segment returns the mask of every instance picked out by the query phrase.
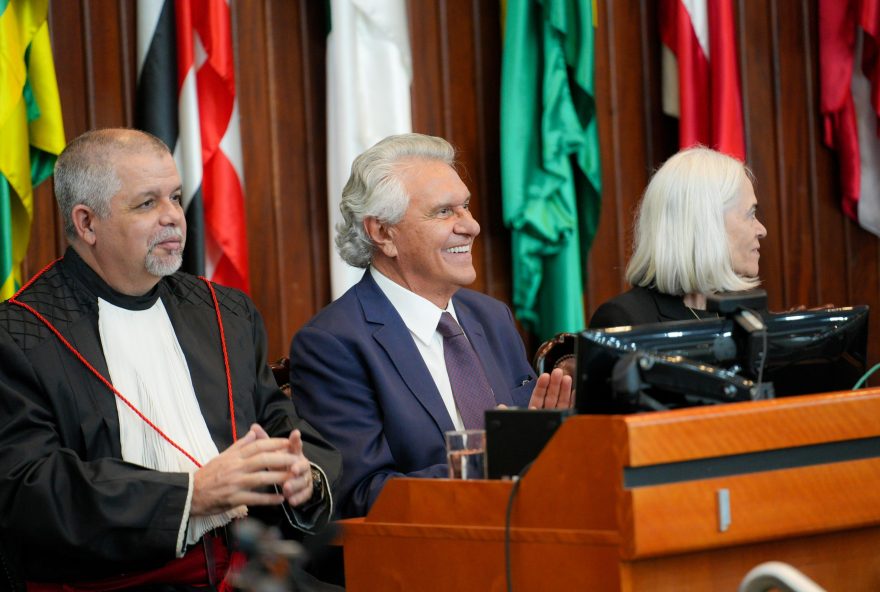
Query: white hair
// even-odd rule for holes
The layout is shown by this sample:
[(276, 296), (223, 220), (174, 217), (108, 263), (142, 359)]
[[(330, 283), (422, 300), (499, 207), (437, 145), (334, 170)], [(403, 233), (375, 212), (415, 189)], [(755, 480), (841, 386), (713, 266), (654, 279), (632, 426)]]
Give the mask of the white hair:
[(651, 179), (639, 207), (635, 228), (633, 254), (626, 268), (626, 279), (633, 286), (652, 287), (669, 295), (704, 294), (752, 289), (759, 284), (759, 279), (740, 276), (733, 269), (726, 234), (724, 215), (739, 199), (740, 191), (753, 175), (739, 160), (702, 146), (698, 146), (681, 151), (667, 160)]
[(375, 246), (366, 232), (364, 225), (364, 218), (373, 217), (385, 224), (394, 225), (403, 218), (409, 203), (409, 197), (398, 175), (401, 162), (410, 159), (438, 160), (454, 167), (455, 150), (444, 138), (412, 133), (386, 137), (354, 159), (349, 179), (344, 188), (340, 205), (343, 221), (337, 224), (335, 243), (342, 259), (354, 267), (365, 268), (372, 262)]

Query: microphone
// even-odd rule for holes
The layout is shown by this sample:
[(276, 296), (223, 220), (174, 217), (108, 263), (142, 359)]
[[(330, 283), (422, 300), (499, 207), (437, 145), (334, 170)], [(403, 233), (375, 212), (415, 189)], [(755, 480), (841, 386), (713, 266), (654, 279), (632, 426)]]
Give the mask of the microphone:
[(308, 591), (308, 587), (300, 585), (301, 566), (305, 561), (307, 554), (303, 546), (298, 542), (282, 538), (281, 532), (277, 527), (265, 525), (258, 520), (251, 518), (236, 520), (232, 527), (235, 547), (247, 557), (247, 564), (231, 576), (231, 583), (235, 588), (251, 592), (269, 592)]

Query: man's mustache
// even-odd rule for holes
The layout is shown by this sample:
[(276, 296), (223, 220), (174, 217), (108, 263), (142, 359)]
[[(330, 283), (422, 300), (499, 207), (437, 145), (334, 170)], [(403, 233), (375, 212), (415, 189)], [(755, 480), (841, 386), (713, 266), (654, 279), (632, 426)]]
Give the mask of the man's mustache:
[(150, 240), (149, 247), (149, 251), (151, 251), (159, 244), (170, 239), (179, 239), (181, 242), (181, 250), (185, 243), (185, 238), (182, 230), (178, 227), (166, 227), (161, 230), (154, 236)]

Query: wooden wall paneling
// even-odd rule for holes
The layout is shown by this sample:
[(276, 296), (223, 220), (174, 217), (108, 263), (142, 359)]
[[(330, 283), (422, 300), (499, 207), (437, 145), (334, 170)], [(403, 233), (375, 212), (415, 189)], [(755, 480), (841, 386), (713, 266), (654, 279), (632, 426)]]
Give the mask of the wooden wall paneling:
[(305, 164), (308, 177), (308, 214), (313, 226), (310, 235), (310, 253), (313, 271), (312, 292), (312, 312), (305, 316), (301, 316), (303, 323), (311, 318), (312, 314), (330, 302), (329, 250), (335, 250), (335, 244), (331, 239), (331, 235), (335, 236), (335, 231), (331, 232), (328, 227), (329, 214), (328, 210), (326, 118), (326, 33), (329, 27), (329, 6), (307, 0), (300, 0), (303, 17), (300, 22), (304, 60), (304, 110), (306, 145)]
[(502, 215), (500, 172), (500, 82), (502, 46), (500, 3), (472, 0), (471, 12), (474, 23), (474, 50), (475, 72), (474, 89), (477, 117), (477, 143), (475, 147), (477, 157), (477, 168), (472, 172), (477, 176), (470, 188), (479, 196), (478, 213), (484, 236), (479, 240), (482, 257), (482, 275), (486, 294), (508, 302), (512, 291), (510, 276), (510, 235), (504, 225)]
[(417, 2), (409, 2), (407, 6), (410, 31), (413, 76), (411, 97), (412, 127), (415, 132), (439, 136), (444, 136), (447, 130), (445, 113), (447, 109), (443, 86), (442, 61), (441, 5), (446, 3), (442, 0), (424, 0)]
[[(880, 258), (878, 251), (877, 237), (861, 228), (856, 223), (849, 223), (847, 230), (848, 237), (849, 272), (853, 279), (849, 300), (846, 304), (866, 304), (871, 307), (869, 336), (868, 341), (868, 366), (880, 362), (880, 308), (880, 274), (878, 274), (878, 262)], [(880, 376), (875, 374), (871, 385), (880, 384)]]
[(122, 70), (122, 100), (124, 116), (124, 121), (121, 125), (128, 127), (134, 127), (137, 80), (137, 5), (127, 0), (117, 0), (119, 5), (120, 47), (120, 62)]
[[(880, 261), (878, 254), (878, 237), (862, 229), (856, 223), (849, 223), (848, 228), (849, 239), (848, 250), (849, 272), (853, 278), (849, 300), (844, 304), (868, 304), (871, 308), (869, 336), (869, 363), (880, 362), (880, 304), (880, 274), (878, 268)], [(875, 384), (877, 379), (875, 374)]]
[(777, 160), (780, 173), (780, 203), (786, 241), (784, 258), (787, 274), (786, 305), (811, 302), (817, 299), (815, 287), (815, 249), (813, 231), (814, 213), (809, 193), (810, 166), (809, 141), (817, 135), (808, 131), (816, 122), (815, 114), (806, 112), (809, 106), (807, 100), (813, 89), (806, 86), (805, 76), (808, 66), (804, 60), (808, 53), (803, 34), (802, 4), (791, 2), (773, 3), (777, 36), (779, 107), (777, 121), (781, 129)]
[(86, 0), (83, 5), (85, 17), (84, 22), (88, 49), (86, 66), (88, 89), (90, 97), (89, 129), (122, 126), (126, 124), (129, 107), (124, 104), (127, 65), (121, 48), (124, 43), (132, 41), (124, 38), (125, 29), (120, 26), (121, 20), (119, 3), (113, 2)]
[[(864, 230), (853, 223), (848, 226), (848, 251), (849, 272), (853, 278), (849, 300), (844, 304), (867, 304), (871, 307), (869, 335), (869, 364), (880, 362), (880, 303), (880, 274), (877, 269), (880, 262), (878, 255), (878, 240), (876, 236)], [(876, 374), (872, 384), (878, 384), (878, 378)]]
[(63, 238), (63, 229), (51, 185), (51, 177), (35, 189), (33, 199), (33, 215), (31, 227), (31, 234), (26, 258), (22, 266), (22, 277), (24, 282), (39, 271), (46, 265), (58, 257), (63, 251), (66, 245)]
[[(326, 180), (326, 144), (317, 138), (325, 134), (325, 111), (326, 91), (325, 72), (326, 24), (316, 18), (308, 19), (309, 11), (323, 8), (320, 3), (301, 0), (296, 4), (282, 1), (273, 3), (272, 33), (270, 42), (273, 73), (272, 116), (275, 138), (277, 194), (283, 241), (281, 270), (283, 297), (290, 316), (283, 347), (286, 352), (293, 333), (329, 301), (328, 246)], [(313, 51), (312, 43), (319, 44), (319, 51)]]
[(782, 219), (777, 152), (780, 132), (777, 122), (779, 111), (785, 107), (779, 103), (777, 61), (775, 57), (775, 37), (769, 4), (740, 1), (739, 6), (739, 45), (747, 161), (756, 178), (755, 190), (759, 205), (759, 218), (767, 229), (768, 235), (762, 242), (760, 268), (762, 287), (767, 290), (770, 309), (780, 310), (785, 302), (786, 264), (783, 258), (784, 232)]
[(88, 97), (86, 93), (86, 65), (85, 61), (87, 40), (84, 35), (83, 14), (82, 5), (78, 2), (50, 2), (49, 7), (49, 18), (51, 41), (66, 137), (68, 141), (88, 129)]
[(409, 7), (410, 34), (413, 59), (413, 129), (418, 132), (441, 136), (450, 141), (458, 150), (459, 172), (472, 193), (472, 209), (481, 226), (481, 234), (475, 246), (477, 279), (471, 287), (510, 302), (509, 265), (509, 236), (501, 218), (498, 123), (500, 72), (500, 14), (497, 4), (471, 0), (439, 0), (434, 2), (410, 2)]
[(268, 44), (272, 5), (258, 3), (244, 10), (234, 2), (233, 11), (234, 40), (237, 46), (237, 97), (239, 105), (244, 174), (244, 193), (249, 249), (249, 262), (251, 281), (251, 294), (267, 325), (270, 358), (279, 357), (284, 350), (280, 349), (289, 317), (283, 302), (283, 293), (280, 283), (280, 268), (283, 264), (285, 243), (275, 202), (279, 191), (276, 185), (276, 156), (275, 127), (271, 116), (272, 104), (271, 90), (275, 81), (275, 75), (271, 68)]
[[(641, 54), (642, 75), (646, 90), (642, 97), (642, 105), (646, 137), (644, 169), (649, 180), (654, 171), (669, 157), (678, 151), (678, 119), (662, 112), (662, 45), (659, 28), (659, 3), (654, 0), (641, 0), (639, 25), (642, 33)], [(627, 255), (631, 249), (631, 239), (627, 244)]]
[[(488, 84), (496, 89), (495, 100), (500, 102), (500, 59), (495, 62), (497, 69), (487, 78), (480, 69), (481, 57), (488, 53), (500, 54), (500, 14), (496, 4), (467, 0), (456, 0), (446, 4), (443, 24), (444, 85), (446, 89), (448, 120), (447, 138), (459, 150), (460, 174), (472, 193), (471, 210), (481, 226), (481, 233), (475, 244), (475, 264), (477, 279), (471, 288), (510, 301), (509, 291), (493, 292), (489, 288), (491, 281), (490, 270), (497, 272), (497, 267), (510, 268), (510, 260), (505, 251), (499, 248), (499, 237), (507, 233), (502, 220), (500, 184), (500, 170), (498, 164), (500, 114), (497, 101), (493, 110), (485, 111), (480, 99)], [(495, 147), (492, 155), (486, 153), (487, 140)], [(479, 46), (481, 39), (490, 43), (494, 42), (492, 46)], [(500, 261), (494, 261), (493, 256), (500, 257)]]
[[(660, 41), (657, 29), (658, 13), (658, 2), (644, 4), (641, 0), (627, 0), (627, 2), (615, 2), (617, 13), (616, 26), (618, 30), (618, 66), (620, 78), (618, 101), (615, 107), (620, 113), (621, 146), (623, 158), (620, 164), (624, 173), (619, 195), (620, 201), (618, 249), (623, 251), (623, 269), (630, 256), (633, 236), (633, 224), (639, 202), (655, 166), (661, 163), (677, 150), (677, 121), (674, 136), (666, 154), (655, 154), (661, 145), (654, 146), (653, 142), (660, 137), (654, 127), (661, 113), (660, 96)], [(633, 27), (632, 22), (651, 23), (647, 28)], [(656, 155), (657, 161), (651, 162), (652, 155)], [(647, 74), (654, 71), (653, 77)]]
[[(490, 242), (491, 234), (487, 218), (479, 214), (487, 209), (484, 203), (488, 196), (479, 194), (478, 185), (480, 180), (477, 176), (483, 156), (479, 150), (479, 115), (474, 93), (479, 76), (475, 69), (476, 41), (475, 29), (478, 24), (473, 19), (472, 0), (452, 0), (439, 4), (440, 54), (440, 75), (443, 87), (444, 105), (444, 137), (456, 148), (459, 174), (472, 193), (471, 207), (474, 216), (481, 225), (481, 233), (475, 244), (474, 266), (477, 273), (477, 279), (470, 287), (479, 291), (485, 291), (485, 245)], [(412, 38), (412, 44), (420, 41), (416, 38)]]
[(807, 114), (811, 118), (809, 148), (809, 165), (811, 204), (814, 212), (812, 230), (816, 243), (816, 292), (814, 301), (803, 303), (809, 305), (821, 305), (827, 303), (843, 304), (849, 303), (848, 288), (850, 281), (847, 261), (845, 227), (848, 222), (840, 206), (833, 171), (835, 154), (823, 144), (823, 125), (820, 113), (820, 85), (818, 52), (819, 48), (818, 27), (818, 5), (807, 0), (802, 0), (802, 25), (805, 37), (805, 63), (810, 91), (807, 97)]
[(841, 305), (852, 303), (850, 296), (853, 280), (849, 266), (847, 226), (853, 225), (843, 213), (838, 196), (839, 185), (834, 174), (835, 161), (833, 153), (821, 144), (821, 135), (814, 147), (815, 153), (813, 173), (815, 177), (815, 204), (817, 233), (819, 242), (817, 272), (817, 300), (804, 304), (819, 305), (830, 303)]
[(592, 313), (601, 303), (623, 290), (625, 286), (623, 276), (625, 263), (622, 242), (618, 239), (623, 227), (620, 218), (620, 198), (618, 190), (622, 173), (621, 166), (620, 135), (615, 113), (614, 102), (619, 91), (617, 56), (615, 43), (616, 36), (612, 27), (615, 15), (614, 2), (599, 1), (597, 5), (597, 25), (594, 53), (596, 115), (601, 156), (602, 184), (600, 220), (587, 262), (585, 282), (585, 315), (588, 323)]
[[(640, 196), (648, 180), (648, 168), (646, 164), (648, 120), (642, 97), (648, 92), (642, 64), (642, 45), (645, 40), (642, 29), (631, 25), (642, 21), (641, 12), (645, 7), (637, 0), (598, 2), (598, 26), (596, 42), (596, 95), (598, 123), (602, 161), (602, 209), (598, 231), (590, 254), (587, 278), (587, 318), (604, 301), (627, 289), (623, 276), (629, 252), (633, 216)], [(659, 45), (652, 50), (659, 51)]]

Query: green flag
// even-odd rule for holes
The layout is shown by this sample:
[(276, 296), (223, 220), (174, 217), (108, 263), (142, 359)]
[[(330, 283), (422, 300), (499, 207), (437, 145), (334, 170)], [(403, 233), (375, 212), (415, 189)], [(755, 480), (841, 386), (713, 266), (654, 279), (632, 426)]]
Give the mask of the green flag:
[(577, 331), (584, 328), (583, 284), (585, 257), (594, 238), (600, 213), (601, 173), (594, 95), (594, 3), (583, 0), (508, 0), (502, 71), (501, 124), (501, 160), (504, 222), (512, 230), (513, 283), (513, 307), (519, 320), (542, 340), (564, 331)]
[(20, 265), (27, 253), (33, 209), (33, 187), (51, 175), (55, 159), (65, 145), (59, 98), (47, 24), (48, 0), (0, 0), (0, 139), (0, 257), (0, 301), (10, 298), (21, 283)]

